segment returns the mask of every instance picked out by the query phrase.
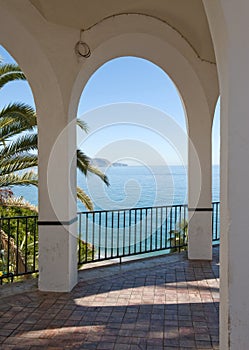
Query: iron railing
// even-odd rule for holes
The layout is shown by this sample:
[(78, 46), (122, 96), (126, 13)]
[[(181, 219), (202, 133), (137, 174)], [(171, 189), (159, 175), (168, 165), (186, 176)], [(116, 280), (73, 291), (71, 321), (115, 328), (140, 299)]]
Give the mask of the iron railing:
[[(79, 265), (91, 262), (113, 259), (120, 259), (131, 256), (141, 254), (152, 253), (157, 251), (174, 252), (185, 250), (187, 246), (187, 219), (187, 205), (176, 205), (172, 206), (166, 206), (128, 209), (118, 210), (100, 211), (84, 212), (78, 213), (78, 230), (79, 234), (78, 257), (78, 261)], [(214, 244), (219, 243), (220, 225), (219, 202), (213, 202), (212, 221), (212, 239)]]
[(30, 274), (38, 272), (38, 230), (37, 226), (38, 216), (17, 216), (15, 217), (0, 217), (0, 284), (2, 284), (3, 279), (10, 277), (13, 281), (13, 276), (18, 276)]
[[(113, 259), (120, 259), (134, 255), (150, 253), (160, 251), (173, 252), (185, 250), (187, 246), (187, 205), (176, 205), (174, 206), (166, 206), (128, 209), (118, 210), (85, 212), (78, 213), (78, 263), (81, 264), (98, 261)], [(38, 230), (37, 226), (38, 216), (0, 217), (0, 285), (4, 278), (11, 278), (38, 272)], [(212, 225), (213, 244), (219, 243), (220, 225), (219, 202), (213, 202)]]
[(212, 214), (212, 235), (213, 243), (219, 243), (220, 237), (220, 202), (213, 202), (212, 205), (213, 209)]
[(166, 206), (103, 211), (83, 212), (78, 214), (79, 236), (78, 258), (79, 264), (111, 259), (120, 259), (131, 256), (140, 254), (151, 253), (162, 250), (165, 250), (169, 252), (180, 251), (186, 248), (187, 244), (187, 205), (177, 205), (173, 206)]

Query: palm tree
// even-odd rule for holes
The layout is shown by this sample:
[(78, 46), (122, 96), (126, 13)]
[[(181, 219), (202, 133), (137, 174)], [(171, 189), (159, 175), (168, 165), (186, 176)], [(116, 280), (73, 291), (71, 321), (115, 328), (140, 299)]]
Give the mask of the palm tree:
[[(17, 185), (26, 186), (33, 185), (38, 186), (38, 173), (31, 168), (38, 166), (37, 145), (38, 136), (37, 133), (37, 117), (34, 109), (30, 106), (23, 103), (11, 103), (0, 111), (0, 190), (4, 191), (10, 186)], [(0, 60), (0, 89), (4, 87), (7, 83), (18, 80), (27, 80), (18, 65), (12, 64), (3, 64)], [(107, 186), (109, 184), (107, 177), (97, 168), (90, 164), (90, 159), (80, 149), (77, 149), (77, 168), (86, 176), (89, 172), (98, 176), (104, 181)], [(77, 189), (77, 197), (89, 210), (93, 210), (93, 205), (91, 199), (79, 186)], [(82, 121), (78, 119), (77, 124), (83, 131), (87, 132), (87, 125)]]

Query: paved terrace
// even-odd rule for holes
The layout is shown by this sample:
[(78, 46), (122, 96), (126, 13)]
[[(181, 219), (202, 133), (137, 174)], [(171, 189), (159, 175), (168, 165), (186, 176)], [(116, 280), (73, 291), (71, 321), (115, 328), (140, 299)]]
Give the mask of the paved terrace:
[[(86, 268), (79, 273), (79, 283), (71, 293), (46, 293), (37, 291), (34, 282), (13, 286), (3, 286), (0, 290), (0, 349), (44, 350), (79, 349), (118, 350), (152, 350), (165, 349), (169, 350), (212, 349), (218, 349), (218, 331), (219, 281), (218, 248), (214, 248), (214, 259), (212, 263), (204, 262), (189, 262), (186, 258), (184, 253), (155, 258), (119, 265), (114, 265), (97, 268)], [(16, 291), (20, 293), (15, 295), (5, 296)]]

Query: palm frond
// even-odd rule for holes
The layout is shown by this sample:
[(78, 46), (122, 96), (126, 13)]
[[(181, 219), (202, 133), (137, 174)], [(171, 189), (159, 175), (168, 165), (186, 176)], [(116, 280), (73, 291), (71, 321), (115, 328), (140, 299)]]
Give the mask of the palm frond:
[(25, 126), (31, 128), (35, 126), (37, 126), (37, 119), (35, 111), (32, 107), (24, 103), (10, 103), (0, 111), (0, 117), (1, 127), (8, 125), (14, 122), (20, 122)]
[(0, 187), (7, 187), (17, 185), (23, 186), (27, 186), (31, 185), (38, 186), (38, 174), (32, 171), (28, 171), (30, 172), (25, 172), (24, 174), (18, 175), (11, 173), (13, 174), (4, 175), (0, 176)]
[(88, 128), (88, 127), (87, 123), (82, 120), (78, 118), (77, 119), (77, 126), (79, 126), (81, 130), (87, 133), (89, 129)]
[(38, 165), (38, 159), (37, 155), (33, 154), (29, 154), (25, 153), (26, 154), (18, 155), (14, 155), (13, 157), (9, 158), (5, 158), (1, 160), (0, 161), (0, 176), (1, 174), (5, 175), (22, 170), (26, 170), (30, 168), (35, 167)]
[(37, 142), (38, 136), (35, 132), (35, 134), (31, 134), (27, 133), (15, 139), (9, 144), (1, 149), (0, 150), (0, 165), (3, 158), (9, 158), (15, 156), (15, 155), (37, 150)]
[(14, 72), (18, 72), (22, 73), (21, 68), (16, 64), (12, 63), (8, 63), (4, 64), (2, 63), (2, 59), (0, 59), (0, 75), (3, 75), (8, 74)]
[(96, 167), (90, 164), (90, 158), (85, 155), (81, 150), (77, 149), (77, 168), (85, 175), (87, 175), (88, 172), (92, 173), (97, 176), (108, 186), (109, 186), (109, 181), (107, 176), (103, 173)]
[(87, 170), (93, 174), (97, 176), (108, 186), (110, 185), (108, 178), (105, 174), (96, 167), (92, 165), (89, 165)]
[(90, 164), (90, 160), (88, 156), (85, 155), (85, 153), (78, 149), (77, 150), (77, 167), (85, 176), (87, 173), (87, 171)]
[(15, 64), (1, 64), (0, 67), (0, 89), (5, 85), (10, 82), (18, 80), (26, 80), (26, 78), (24, 74), (21, 70), (19, 66)]
[(7, 106), (0, 111), (0, 142), (4, 143), (14, 136), (19, 134), (24, 131), (34, 131), (37, 126), (37, 120), (35, 112), (33, 108), (25, 104), (19, 103), (15, 103)]
[(92, 202), (89, 196), (79, 187), (77, 187), (77, 198), (84, 204), (87, 209), (91, 211), (94, 210), (94, 207)]

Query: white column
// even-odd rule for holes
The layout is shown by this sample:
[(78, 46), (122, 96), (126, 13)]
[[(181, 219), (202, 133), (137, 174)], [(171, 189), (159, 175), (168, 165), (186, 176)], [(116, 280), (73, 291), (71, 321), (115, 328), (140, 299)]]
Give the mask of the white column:
[(188, 169), (188, 204), (189, 210), (188, 239), (188, 258), (192, 260), (212, 260), (212, 163), (211, 140), (211, 124), (210, 117), (207, 115), (209, 123), (206, 121), (202, 127), (196, 119), (195, 124), (191, 124), (189, 130), (189, 146)]
[[(243, 20), (243, 16), (237, 24), (241, 30), (238, 36), (233, 37), (233, 49), (228, 54), (229, 61), (227, 74), (228, 76), (227, 83), (229, 88), (226, 94), (222, 95), (221, 110), (221, 124), (222, 134), (221, 149), (222, 153), (221, 172), (221, 179), (226, 178), (226, 182), (221, 184), (222, 225), (221, 260), (221, 291), (225, 290), (224, 294), (228, 299), (223, 298), (221, 304), (221, 322), (224, 323), (223, 318), (225, 313), (228, 330), (228, 342), (233, 350), (237, 349), (244, 350), (248, 349), (249, 339), (249, 262), (249, 256), (248, 252), (249, 242), (248, 214), (249, 202), (249, 164), (248, 160), (249, 152), (249, 120), (248, 116), (249, 110), (249, 64), (249, 47), (246, 32), (249, 32), (248, 18)], [(227, 348), (222, 345), (221, 349)], [(236, 44), (235, 40), (241, 43)]]
[(228, 1), (221, 0), (214, 2), (204, 1), (216, 51), (221, 91), (221, 246), (220, 259), (221, 267), (220, 340), (220, 349), (247, 350), (249, 342), (249, 258), (248, 250), (249, 244), (248, 214), (249, 202), (249, 188), (248, 184), (249, 174), (249, 163), (248, 159), (249, 151), (249, 45), (248, 37), (249, 27), (248, 15), (249, 11), (249, 2), (244, 0)]
[(75, 157), (76, 131), (73, 124), (68, 128), (68, 120), (74, 117), (78, 101), (71, 96), (72, 86), (78, 69), (78, 65), (73, 48), (78, 38), (78, 31), (66, 31), (64, 27), (56, 26), (45, 21), (28, 2), (8, 2), (0, 0), (1, 7), (0, 16), (0, 35), (1, 43), (13, 54), (24, 71), (32, 88), (38, 116), (39, 172), (39, 289), (46, 291), (70, 291), (77, 282), (77, 236), (75, 184), (76, 180)]
[[(42, 109), (38, 110), (39, 122), (39, 289), (43, 291), (52, 291), (67, 292), (71, 290), (77, 282), (77, 240), (76, 187), (75, 147), (76, 139), (76, 129), (75, 122), (67, 124), (67, 118), (58, 104), (53, 107), (48, 104), (47, 110)], [(53, 118), (49, 117), (53, 114)]]
[(195, 107), (189, 110), (188, 115), (189, 119), (188, 170), (188, 202), (189, 212), (188, 235), (188, 258), (194, 260), (212, 260), (212, 162), (211, 141), (212, 119), (208, 110), (205, 104), (199, 105), (198, 101), (194, 100)]

